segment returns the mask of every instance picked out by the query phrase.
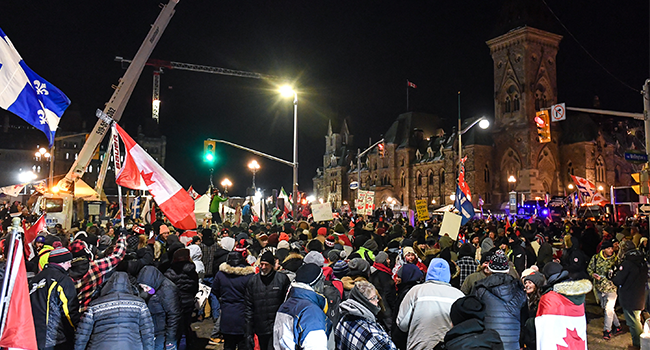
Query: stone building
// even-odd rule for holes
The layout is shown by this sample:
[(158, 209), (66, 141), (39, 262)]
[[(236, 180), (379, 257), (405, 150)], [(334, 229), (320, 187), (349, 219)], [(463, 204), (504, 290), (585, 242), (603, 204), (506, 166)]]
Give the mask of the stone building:
[[(466, 179), (472, 192), (472, 201), (476, 207), (480, 196), (484, 202), (484, 208), (495, 210), (504, 209), (510, 191), (519, 192), (519, 198), (533, 199), (548, 196), (567, 196), (572, 175), (586, 178), (595, 184), (599, 192), (609, 199), (609, 187), (630, 185), (632, 180), (629, 174), (638, 170), (636, 166), (624, 160), (623, 155), (627, 149), (642, 148), (643, 132), (636, 121), (593, 114), (568, 113), (566, 121), (551, 123), (552, 142), (540, 143), (537, 139), (537, 131), (534, 119), (536, 112), (557, 103), (556, 57), (562, 36), (527, 25), (523, 25), (487, 41), (494, 64), (494, 116), (491, 127), (487, 132), (474, 127), (462, 135), (463, 155), (469, 157), (465, 163)], [(447, 133), (441, 127), (439, 118), (429, 114), (409, 112), (400, 115), (385, 134), (385, 154), (381, 158), (376, 149), (364, 156), (358, 169), (356, 156), (359, 150), (352, 143), (353, 138), (345, 121), (340, 133), (333, 133), (331, 123), (326, 136), (326, 148), (322, 165), (313, 179), (315, 195), (339, 208), (345, 200), (352, 203), (357, 194), (350, 187), (350, 183), (359, 179), (360, 189), (376, 191), (375, 205), (385, 204), (389, 197), (410, 208), (414, 208), (415, 199), (426, 199), (434, 207), (454, 203), (450, 197), (455, 191), (458, 168), (457, 145), (457, 129)], [(465, 120), (461, 130), (476, 119)], [(593, 108), (599, 108), (596, 97)]]

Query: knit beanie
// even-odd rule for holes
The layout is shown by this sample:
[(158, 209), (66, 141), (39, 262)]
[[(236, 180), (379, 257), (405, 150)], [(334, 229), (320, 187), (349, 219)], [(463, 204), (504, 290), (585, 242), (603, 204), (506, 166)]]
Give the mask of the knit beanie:
[(539, 272), (533, 272), (529, 274), (522, 278), (522, 281), (525, 282), (529, 280), (536, 285), (535, 286), (539, 289), (545, 284), (546, 280), (543, 274)]
[(339, 260), (332, 266), (333, 272), (334, 275), (339, 279), (340, 279), (348, 275), (349, 271), (349, 267), (347, 262), (344, 260)]
[(324, 260), (323, 256), (320, 252), (316, 251), (310, 251), (304, 258), (303, 260), (305, 264), (313, 264), (317, 265), (322, 268), (324, 264)]
[(275, 266), (275, 257), (271, 251), (266, 251), (265, 253), (261, 255), (260, 260), (262, 262), (266, 262), (274, 266)]
[(502, 250), (497, 250), (490, 258), (488, 267), (491, 272), (496, 273), (506, 273), (509, 271), (509, 267), (508, 260), (505, 254)]
[(189, 249), (185, 248), (181, 248), (181, 249), (176, 250), (173, 255), (173, 259), (172, 262), (190, 261), (190, 254)]
[(400, 267), (397, 272), (397, 276), (402, 279), (402, 283), (406, 283), (421, 280), (423, 275), (422, 271), (414, 264), (405, 264)]
[(450, 317), (452, 322), (455, 326), (467, 320), (471, 319), (475, 319), (484, 320), (485, 316), (486, 308), (485, 304), (478, 298), (475, 296), (466, 296), (456, 300), (452, 305), (450, 311)]
[(326, 236), (327, 236), (328, 231), (326, 227), (322, 227), (317, 230), (317, 235)]
[(298, 282), (307, 284), (313, 287), (317, 283), (323, 274), (322, 268), (315, 264), (308, 263), (302, 265), (296, 272), (295, 282)]
[(280, 240), (280, 241), (277, 246), (278, 249), (290, 249), (290, 244), (285, 240)]
[(307, 243), (306, 249), (311, 252), (311, 251), (322, 252), (323, 250), (323, 244), (317, 239), (313, 239)]
[(374, 252), (375, 251), (378, 249), (378, 245), (376, 241), (373, 239), (368, 239), (363, 245), (363, 247), (369, 250)]
[(365, 259), (361, 258), (354, 258), (348, 263), (349, 271), (349, 276), (360, 276), (369, 277), (370, 267), (369, 263)]
[(159, 233), (161, 234), (165, 233), (169, 233), (170, 231), (170, 230), (167, 225), (161, 225), (159, 229)]
[(386, 252), (382, 251), (381, 251), (376, 255), (375, 256), (375, 260), (374, 260), (376, 263), (385, 264), (388, 258), (388, 254)]
[(333, 248), (336, 242), (336, 237), (332, 235), (331, 235), (327, 237), (324, 243), (326, 247), (331, 248)]
[(329, 251), (327, 257), (330, 262), (336, 262), (339, 260), (341, 251), (336, 249), (333, 249)]
[(63, 263), (68, 261), (72, 261), (73, 257), (69, 250), (65, 248), (61, 247), (50, 251), (48, 262), (51, 263)]
[(280, 233), (279, 237), (279, 241), (287, 241), (287, 243), (290, 239), (290, 237), (287, 233), (283, 232), (281, 233)]
[(601, 250), (603, 250), (607, 248), (613, 247), (613, 241), (611, 240), (606, 240), (602, 242), (601, 246)]

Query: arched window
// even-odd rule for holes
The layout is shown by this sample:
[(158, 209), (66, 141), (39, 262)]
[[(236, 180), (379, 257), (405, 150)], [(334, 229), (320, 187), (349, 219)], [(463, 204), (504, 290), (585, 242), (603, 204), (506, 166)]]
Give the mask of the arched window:
[(402, 170), (400, 177), (400, 184), (402, 188), (406, 187), (406, 177), (404, 172)]
[(488, 164), (486, 164), (484, 170), (484, 182), (487, 184), (491, 183), (490, 182), (490, 172)]
[(403, 157), (401, 160), (401, 166), (403, 167), (405, 164), (405, 160)]
[(571, 161), (569, 161), (567, 165), (567, 171), (568, 175), (574, 175), (574, 169), (573, 165)]
[(400, 194), (400, 203), (402, 203), (403, 205), (404, 201), (404, 195), (402, 194)]
[(428, 178), (428, 185), (433, 185), (434, 183), (433, 175), (433, 171), (431, 170), (430, 169), (427, 176)]
[(420, 186), (422, 185), (422, 175), (419, 171), (416, 176), (417, 180), (417, 185)]
[(604, 160), (602, 156), (599, 156), (596, 160), (596, 181), (599, 182), (605, 182), (606, 180), (606, 169)]
[(439, 181), (440, 184), (444, 184), (445, 182), (445, 170), (444, 168), (440, 170)]
[(511, 112), (511, 103), (510, 96), (506, 96), (504, 103), (504, 112), (508, 113)]
[(520, 108), (520, 101), (518, 95), (515, 94), (513, 98), (513, 111), (518, 111)]
[(615, 170), (615, 182), (618, 184), (620, 181), (620, 174), (621, 172), (620, 165), (616, 165)]

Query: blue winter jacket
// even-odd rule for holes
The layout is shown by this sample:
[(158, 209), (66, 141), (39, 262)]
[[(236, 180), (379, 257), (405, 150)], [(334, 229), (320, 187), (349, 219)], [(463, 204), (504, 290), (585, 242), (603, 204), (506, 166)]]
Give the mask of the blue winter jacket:
[(135, 295), (135, 291), (130, 283), (127, 272), (115, 272), (108, 280), (100, 292), (100, 297), (90, 303), (88, 308), (78, 327), (75, 342), (75, 350), (108, 350), (112, 349), (129, 350), (153, 350), (154, 346), (153, 323), (149, 310), (143, 299)]
[(325, 308), (327, 304), (325, 298), (306, 285), (301, 283), (294, 283), (290, 290), (288, 298), (280, 307), (276, 315), (274, 327), (274, 349), (280, 349), (293, 350), (298, 348), (308, 350), (317, 349), (322, 350), (326, 350), (329, 335), (332, 329), (332, 322), (326, 317)]
[(520, 349), (519, 341), (520, 329), (521, 328), (520, 317), (521, 308), (526, 304), (526, 295), (521, 282), (510, 275), (506, 273), (495, 273), (482, 280), (476, 282), (474, 289), (474, 294), (486, 304), (486, 313), (484, 323), (486, 329), (492, 329), (498, 332), (503, 343), (505, 350), (516, 350)]
[(253, 275), (255, 271), (253, 267), (244, 265), (238, 266), (230, 266), (227, 262), (220, 265), (219, 270), (214, 279), (211, 292), (219, 299), (221, 310), (221, 333), (229, 335), (243, 335), (245, 332), (245, 294), (247, 282)]
[(178, 340), (178, 329), (181, 317), (180, 295), (175, 284), (163, 275), (158, 269), (153, 266), (145, 266), (140, 272), (137, 279), (137, 283), (147, 285), (154, 289), (154, 295), (144, 295), (153, 320), (155, 337), (164, 337), (166, 344), (172, 343), (176, 344)]

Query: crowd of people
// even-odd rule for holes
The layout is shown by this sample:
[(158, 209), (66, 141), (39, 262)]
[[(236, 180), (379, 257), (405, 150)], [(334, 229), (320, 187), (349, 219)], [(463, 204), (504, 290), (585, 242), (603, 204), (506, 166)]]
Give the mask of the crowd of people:
[(537, 220), (472, 220), (457, 233), (441, 232), (439, 223), (434, 220), (412, 224), (401, 218), (342, 216), (330, 222), (216, 223), (207, 222), (189, 241), (161, 218), (151, 225), (129, 225), (128, 229), (89, 223), (81, 230), (64, 231), (60, 227), (38, 236), (29, 246), (32, 255), (26, 258), (38, 349), (194, 349), (198, 339), (190, 323), (211, 316), (214, 322), (210, 343), (223, 345), (224, 349), (518, 349), (546, 349), (552, 340), (543, 324), (549, 311), (561, 305), (580, 314), (570, 319), (577, 333), (563, 334), (586, 345), (585, 297), (593, 290), (603, 309), (605, 341), (623, 332), (615, 308), (620, 305), (631, 336), (630, 348), (639, 349), (641, 326), (647, 305), (647, 221), (620, 225), (576, 219), (553, 223)]

